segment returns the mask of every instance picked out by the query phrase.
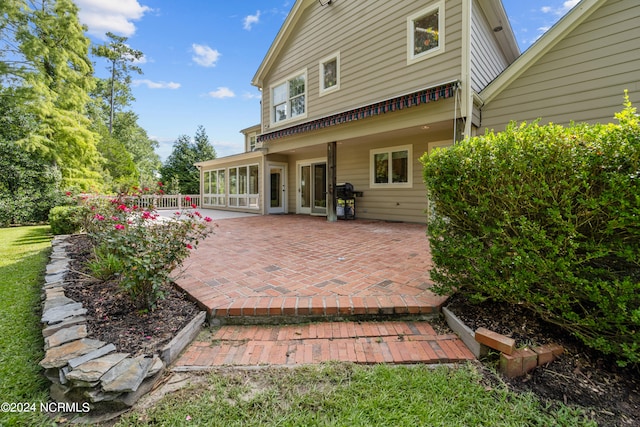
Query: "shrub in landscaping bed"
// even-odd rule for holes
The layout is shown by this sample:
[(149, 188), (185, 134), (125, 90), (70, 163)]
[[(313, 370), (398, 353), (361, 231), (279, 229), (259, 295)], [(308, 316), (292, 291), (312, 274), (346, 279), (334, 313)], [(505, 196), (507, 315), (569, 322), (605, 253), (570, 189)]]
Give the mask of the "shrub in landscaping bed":
[(100, 278), (117, 277), (121, 287), (141, 309), (153, 310), (158, 300), (164, 297), (164, 291), (169, 283), (172, 271), (182, 264), (192, 250), (214, 230), (210, 227), (211, 218), (203, 217), (200, 213), (189, 208), (174, 213), (173, 217), (162, 220), (153, 208), (141, 208), (135, 204), (135, 200), (125, 195), (111, 200), (96, 198), (86, 200), (87, 208), (90, 213), (84, 224), (95, 245), (96, 258), (90, 265), (94, 275)]
[(551, 124), (542, 127), (537, 123), (510, 124), (505, 131), (472, 138), (452, 147), (423, 156), (424, 176), (430, 199), (428, 231), (435, 268), (431, 274), (439, 293), (460, 292), (473, 300), (491, 299), (524, 306), (549, 321), (565, 328), (589, 346), (607, 354), (614, 354), (621, 364), (640, 361), (640, 344), (636, 332), (640, 327), (640, 125), (636, 111), (627, 100), (623, 112), (616, 114), (619, 124), (595, 125), (578, 124), (567, 127)]
[(50, 209), (49, 216), (49, 221), (52, 233), (56, 235), (65, 234), (71, 234), (79, 232), (82, 228), (83, 220), (86, 213), (86, 208), (82, 206), (68, 206), (57, 206)]

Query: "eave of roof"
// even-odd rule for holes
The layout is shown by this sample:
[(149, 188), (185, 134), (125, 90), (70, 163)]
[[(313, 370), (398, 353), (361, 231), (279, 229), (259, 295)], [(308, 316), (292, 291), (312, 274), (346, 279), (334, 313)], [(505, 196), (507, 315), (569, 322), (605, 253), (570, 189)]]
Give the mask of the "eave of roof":
[(521, 55), (495, 79), (481, 91), (479, 95), (485, 105), (496, 97), (514, 81), (551, 49), (606, 2), (608, 0), (582, 0)]

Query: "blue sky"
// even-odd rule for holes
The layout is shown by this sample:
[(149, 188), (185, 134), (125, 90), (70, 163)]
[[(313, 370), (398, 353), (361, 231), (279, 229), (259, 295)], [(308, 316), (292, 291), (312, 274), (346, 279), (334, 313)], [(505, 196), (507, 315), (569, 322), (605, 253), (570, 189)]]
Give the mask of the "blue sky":
[[(292, 6), (295, 0), (245, 0), (237, 1), (201, 0), (74, 0), (80, 9), (80, 21), (88, 27), (88, 35), (95, 43), (104, 43), (104, 33), (109, 31), (127, 37), (129, 46), (145, 53), (139, 66), (143, 69), (144, 75), (134, 75), (133, 92), (136, 100), (132, 108), (139, 116), (139, 123), (160, 145), (158, 152), (163, 160), (171, 153), (172, 145), (179, 135), (194, 135), (198, 126), (203, 125), (219, 157), (238, 153), (243, 151), (243, 138), (240, 130), (259, 123), (260, 92), (250, 82)], [(579, 0), (502, 0), (521, 50), (525, 50), (572, 7), (577, 4)], [(107, 76), (106, 65), (96, 60), (96, 74), (102, 77)], [(383, 0), (366, 0), (376, 2)]]

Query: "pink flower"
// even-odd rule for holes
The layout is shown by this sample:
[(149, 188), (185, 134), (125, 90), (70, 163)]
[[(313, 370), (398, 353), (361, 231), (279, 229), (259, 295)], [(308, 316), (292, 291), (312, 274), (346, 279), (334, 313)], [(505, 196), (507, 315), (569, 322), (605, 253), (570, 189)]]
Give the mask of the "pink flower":
[(105, 217), (99, 214), (96, 214), (94, 217), (96, 220), (101, 221), (105, 220)]
[(118, 221), (120, 220), (119, 217), (115, 216), (113, 216), (110, 218), (114, 221)]
[(190, 196), (185, 196), (185, 201), (190, 202), (188, 201), (192, 201), (191, 200)]
[(152, 217), (151, 213), (148, 211), (144, 211), (142, 215), (143, 219), (151, 219)]
[(189, 421), (193, 418), (191, 416), (187, 415), (186, 417), (186, 421)]
[(199, 212), (195, 211), (194, 214), (196, 216), (200, 218), (202, 218), (202, 216)]
[(68, 197), (72, 196), (72, 193), (70, 191), (66, 191), (68, 192), (65, 192), (65, 195)]
[(118, 210), (125, 211), (125, 212), (129, 210), (128, 209), (125, 204), (120, 204), (117, 208)]
[(181, 212), (177, 211), (173, 213), (175, 214), (173, 215), (180, 216), (181, 214)]
[(191, 208), (196, 209), (197, 207), (197, 205), (195, 204), (191, 204)]
[(157, 182), (157, 185), (161, 187), (163, 186), (163, 183), (161, 182)]
[(193, 246), (192, 245), (187, 243), (186, 245), (187, 249), (193, 249)]
[(117, 230), (122, 230), (126, 227), (125, 226), (121, 224), (117, 224), (113, 227)]
[(211, 218), (207, 216), (208, 217), (204, 217), (204, 221), (207, 222), (211, 222), (212, 220), (212, 218)]

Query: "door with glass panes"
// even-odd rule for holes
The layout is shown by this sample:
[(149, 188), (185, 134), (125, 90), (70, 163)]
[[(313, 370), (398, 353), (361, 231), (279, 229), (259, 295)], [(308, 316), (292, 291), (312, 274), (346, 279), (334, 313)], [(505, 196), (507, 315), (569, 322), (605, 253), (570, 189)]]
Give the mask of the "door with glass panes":
[(297, 201), (297, 213), (315, 215), (326, 215), (327, 211), (327, 164), (325, 159), (319, 159), (310, 161), (298, 162), (297, 173), (298, 194)]

